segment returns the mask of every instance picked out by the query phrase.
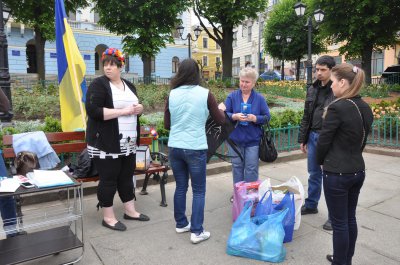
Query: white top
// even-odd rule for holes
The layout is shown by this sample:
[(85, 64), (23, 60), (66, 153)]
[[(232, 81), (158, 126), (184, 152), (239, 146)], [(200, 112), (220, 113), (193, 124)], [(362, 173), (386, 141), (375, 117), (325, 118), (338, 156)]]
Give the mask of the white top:
[[(127, 156), (132, 153), (136, 153), (137, 125), (137, 115), (126, 115), (118, 117), (118, 122), (120, 137), (120, 145), (121, 153), (107, 153), (96, 148), (88, 145), (88, 153), (90, 158), (98, 157), (102, 159), (109, 158), (117, 158), (121, 156)], [(139, 104), (139, 101), (135, 94), (128, 88), (128, 87), (123, 80), (124, 90), (118, 88), (110, 82), (110, 85), (112, 93), (114, 109), (121, 109), (131, 105)]]

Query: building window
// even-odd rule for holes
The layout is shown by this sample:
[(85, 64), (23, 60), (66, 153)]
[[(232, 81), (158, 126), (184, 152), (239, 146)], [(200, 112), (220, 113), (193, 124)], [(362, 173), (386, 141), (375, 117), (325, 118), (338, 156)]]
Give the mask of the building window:
[(342, 62), (342, 56), (336, 56), (332, 57), (334, 58), (336, 65), (343, 63)]
[(221, 58), (220, 57), (216, 57), (216, 63), (220, 63), (221, 62)]
[(252, 26), (248, 26), (247, 39), (248, 42), (251, 42), (252, 38)]
[(249, 63), (251, 67), (252, 64), (251, 55), (246, 55), (245, 58), (245, 66), (248, 62)]
[(203, 37), (203, 48), (208, 48), (208, 38)]
[(382, 52), (374, 52), (372, 53), (371, 64), (371, 74), (374, 75), (381, 75), (383, 71), (384, 63), (384, 56)]
[(95, 56), (94, 54), (95, 60), (95, 71), (98, 71), (99, 69), (99, 56), (98, 52), (95, 52)]
[(125, 71), (127, 74), (130, 70), (130, 66), (129, 55), (127, 54), (124, 55), (125, 61)]
[(151, 73), (155, 73), (155, 57), (152, 57), (151, 60)]
[(218, 49), (218, 50), (222, 48), (220, 46), (217, 42), (216, 45), (216, 49)]
[(233, 34), (233, 38), (232, 47), (237, 47), (237, 32), (234, 32)]
[(172, 73), (176, 73), (178, 71), (179, 63), (179, 58), (175, 56), (175, 57), (172, 58)]
[(240, 57), (236, 58), (234, 58), (232, 62), (232, 72), (233, 76), (238, 76), (240, 71)]
[(207, 56), (203, 56), (203, 67), (208, 66), (208, 57)]

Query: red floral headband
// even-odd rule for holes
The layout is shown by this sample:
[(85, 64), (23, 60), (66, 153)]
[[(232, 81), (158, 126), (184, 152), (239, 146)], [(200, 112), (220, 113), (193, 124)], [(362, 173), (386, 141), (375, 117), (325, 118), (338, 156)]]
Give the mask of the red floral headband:
[(105, 56), (108, 55), (116, 57), (122, 64), (123, 66), (124, 64), (125, 59), (121, 51), (115, 48), (109, 48), (105, 50), (102, 55), (102, 60), (104, 60)]

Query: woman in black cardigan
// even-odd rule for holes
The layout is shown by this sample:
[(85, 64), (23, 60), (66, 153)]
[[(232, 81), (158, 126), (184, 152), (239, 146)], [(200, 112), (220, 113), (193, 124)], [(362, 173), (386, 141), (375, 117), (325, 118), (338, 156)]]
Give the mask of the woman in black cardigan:
[(89, 88), (86, 95), (86, 109), (88, 118), (86, 136), (89, 155), (92, 159), (100, 177), (97, 194), (99, 202), (98, 206), (102, 207), (103, 213), (102, 225), (113, 230), (124, 231), (127, 227), (116, 218), (113, 208), (113, 201), (116, 191), (124, 205), (124, 219), (129, 220), (148, 221), (149, 217), (136, 211), (134, 203), (134, 189), (132, 177), (134, 173), (136, 160), (136, 148), (139, 142), (140, 131), (139, 116), (143, 111), (143, 107), (138, 100), (135, 87), (126, 80), (122, 79), (120, 75), (124, 60), (122, 54), (118, 49), (108, 48), (103, 54), (102, 58), (105, 75), (94, 79)]
[(333, 230), (333, 255), (327, 255), (327, 259), (334, 265), (350, 265), (354, 254), (357, 235), (356, 208), (360, 191), (365, 178), (365, 166), (362, 154), (373, 119), (373, 115), (369, 106), (360, 98), (359, 93), (364, 83), (365, 76), (363, 70), (349, 64), (344, 63), (333, 67), (331, 76), (332, 84), (332, 90), (336, 98), (328, 107), (324, 115), (324, 121), (317, 145), (317, 159), (320, 165), (323, 165), (323, 184), (325, 197)]

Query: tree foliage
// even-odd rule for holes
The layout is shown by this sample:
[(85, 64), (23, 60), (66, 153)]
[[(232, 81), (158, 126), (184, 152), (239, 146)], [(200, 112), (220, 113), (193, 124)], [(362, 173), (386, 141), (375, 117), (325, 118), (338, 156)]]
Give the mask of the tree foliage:
[(362, 67), (367, 76), (367, 82), (370, 82), (371, 72), (371, 57), (374, 50), (378, 51), (394, 45), (400, 29), (400, 0), (336, 0), (332, 1), (314, 0), (314, 4), (324, 10), (325, 14), (324, 21), (321, 26), (321, 33), (328, 38), (331, 43), (341, 43), (339, 50), (341, 54), (345, 54), (347, 58), (361, 58), (362, 62)]
[[(264, 0), (192, 0), (194, 12), (200, 21), (200, 24), (207, 33), (211, 39), (218, 43), (221, 48), (222, 53), (223, 73), (223, 78), (228, 78), (232, 76), (232, 62), (233, 50), (232, 46), (233, 38), (233, 29), (241, 23), (247, 18), (256, 18), (258, 13), (265, 11), (268, 1)], [(212, 28), (212, 32), (207, 29), (204, 19), (208, 21)]]
[[(22, 1), (10, 0), (2, 0), (11, 10), (11, 14), (16, 21), (24, 24), (34, 29), (35, 35), (35, 41), (36, 57), (39, 79), (45, 80), (44, 48), (46, 40), (51, 41), (55, 39), (55, 0), (26, 0)], [(66, 12), (73, 11), (80, 7), (88, 6), (88, 0), (64, 0)]]
[[(300, 61), (308, 51), (307, 27), (305, 26), (307, 22), (307, 18), (312, 15), (313, 10), (307, 9), (306, 14), (302, 17), (297, 16), (294, 10), (294, 6), (297, 0), (284, 0), (273, 6), (273, 9), (270, 14), (265, 27), (263, 36), (265, 49), (273, 58), (288, 60), (297, 60), (297, 73), (299, 73), (299, 63)], [(314, 26), (312, 34), (312, 54), (318, 54), (325, 50), (318, 29)], [(291, 41), (289, 44), (285, 43), (286, 37), (291, 37)], [(275, 40), (278, 34), (282, 36), (280, 41)], [(284, 58), (281, 57), (283, 53)], [(315, 21), (312, 22), (316, 25)]]
[(140, 55), (144, 63), (144, 77), (150, 76), (151, 68), (151, 57), (155, 56), (161, 49), (166, 47), (166, 43), (171, 43), (174, 41), (172, 32), (180, 21), (177, 16), (187, 9), (190, 2), (185, 0), (168, 0), (170, 1), (158, 0), (147, 1), (139, 0), (126, 1), (116, 0), (97, 0), (97, 4), (95, 10), (99, 13), (100, 17), (99, 24), (103, 25), (112, 32), (124, 36), (122, 40), (124, 51), (132, 55)]

